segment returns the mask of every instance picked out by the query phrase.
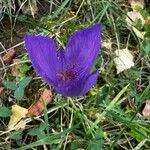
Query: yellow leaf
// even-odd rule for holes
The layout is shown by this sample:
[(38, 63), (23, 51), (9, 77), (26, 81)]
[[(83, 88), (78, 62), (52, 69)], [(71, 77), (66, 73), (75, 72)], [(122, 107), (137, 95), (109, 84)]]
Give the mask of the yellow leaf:
[(150, 25), (150, 16), (148, 16), (145, 21), (147, 25)]
[(27, 116), (25, 115), (28, 113), (28, 109), (21, 107), (17, 105), (13, 105), (11, 110), (12, 112), (12, 117), (11, 115), (10, 120), (8, 124), (8, 129), (11, 130), (17, 130), (21, 128), (24, 129), (25, 127), (25, 122), (22, 120), (21, 119)]
[(130, 1), (131, 7), (133, 10), (133, 11), (137, 11), (141, 9), (144, 9), (145, 3), (144, 5), (144, 0), (135, 0), (137, 1), (133, 0), (130, 0), (131, 2)]
[(133, 65), (134, 67), (134, 64), (133, 59), (134, 59), (132, 55), (128, 49), (126, 48), (127, 49), (117, 50), (115, 51), (116, 57), (114, 60), (115, 64), (116, 64), (117, 74), (118, 74), (123, 71), (132, 67)]
[(91, 96), (95, 96), (97, 94), (96, 89), (92, 88), (91, 88), (89, 92), (90, 97)]

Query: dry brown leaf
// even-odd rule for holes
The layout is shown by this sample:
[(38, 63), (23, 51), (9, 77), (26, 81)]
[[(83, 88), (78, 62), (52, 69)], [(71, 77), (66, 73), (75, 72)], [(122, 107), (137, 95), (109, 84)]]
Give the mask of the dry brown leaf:
[(7, 51), (7, 52), (2, 58), (4, 62), (8, 63), (12, 60), (16, 53), (14, 49), (12, 48)]
[(12, 112), (12, 116), (11, 114), (10, 120), (8, 124), (8, 130), (17, 130), (21, 128), (22, 129), (24, 129), (26, 124), (25, 123), (22, 119), (21, 121), (22, 118), (26, 117), (26, 115), (28, 112), (28, 110), (27, 109), (22, 107), (18, 105), (13, 105), (11, 110)]
[(29, 107), (27, 116), (37, 116), (44, 110), (45, 106), (51, 102), (52, 100), (52, 94), (51, 90), (49, 90), (45, 88), (43, 92), (42, 92), (40, 97), (39, 100), (38, 100)]
[(133, 65), (134, 67), (134, 64), (133, 59), (134, 59), (132, 55), (128, 49), (127, 48), (125, 49), (117, 50), (115, 51), (116, 57), (114, 60), (115, 64), (116, 64), (117, 74), (118, 74), (123, 71), (132, 67)]
[(16, 76), (15, 77), (19, 75), (20, 73), (19, 69), (20, 67), (20, 63), (19, 65), (20, 59), (13, 59), (13, 64), (16, 64), (11, 67), (11, 72), (12, 76)]
[(4, 87), (0, 87), (0, 94), (4, 91)]
[(142, 111), (142, 115), (145, 117), (146, 117), (150, 116), (150, 100), (147, 100), (145, 106)]

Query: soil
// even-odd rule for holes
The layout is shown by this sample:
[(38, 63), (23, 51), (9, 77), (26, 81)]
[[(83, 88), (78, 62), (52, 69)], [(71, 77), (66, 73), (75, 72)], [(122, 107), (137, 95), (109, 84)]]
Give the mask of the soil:
[[(28, 29), (35, 29), (37, 24), (38, 24), (41, 18), (42, 17), (48, 14), (50, 4), (46, 1), (41, 1), (43, 2), (38, 3), (38, 12), (35, 16), (35, 18), (28, 14), (24, 14), (21, 12), (19, 13), (19, 17), (22, 19), (20, 20), (17, 19), (15, 25), (13, 29), (12, 30), (11, 23), (9, 16), (6, 15), (1, 21), (0, 19), (0, 42), (3, 46), (3, 48), (0, 44), (0, 55), (3, 55), (2, 52), (4, 52), (4, 47), (6, 50), (8, 49), (22, 42), (23, 42), (24, 35), (30, 30)], [(15, 50), (17, 54), (17, 56), (24, 53), (25, 51), (23, 44), (21, 45), (16, 47)], [(0, 60), (0, 86), (1, 84), (1, 80), (4, 73), (4, 71), (2, 67), (2, 63)], [(15, 19), (13, 16), (12, 19), (13, 24)], [(6, 66), (12, 64), (10, 63), (8, 64), (6, 64)], [(23, 18), (24, 16), (25, 18), (25, 19)]]

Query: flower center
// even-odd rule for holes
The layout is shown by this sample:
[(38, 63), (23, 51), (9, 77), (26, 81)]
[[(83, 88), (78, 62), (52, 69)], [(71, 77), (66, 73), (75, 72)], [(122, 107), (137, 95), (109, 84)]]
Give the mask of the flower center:
[(71, 80), (73, 78), (73, 74), (72, 70), (66, 70), (64, 71), (57, 74), (57, 75), (60, 79), (64, 81)]

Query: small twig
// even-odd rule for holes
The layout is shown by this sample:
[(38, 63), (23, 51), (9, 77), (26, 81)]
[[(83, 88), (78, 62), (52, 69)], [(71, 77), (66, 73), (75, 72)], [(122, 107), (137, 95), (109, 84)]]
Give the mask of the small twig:
[(128, 49), (129, 44), (130, 34), (129, 35), (127, 40), (126, 49)]
[(8, 66), (4, 66), (3, 68), (0, 68), (0, 72), (2, 70), (4, 70), (18, 64), (21, 64), (26, 63), (31, 61), (29, 60), (24, 60), (26, 61), (22, 61), (14, 63)]
[(91, 11), (91, 15), (93, 20), (94, 20), (94, 13), (92, 8), (91, 1), (87, 1), (88, 4)]
[(61, 108), (60, 122), (61, 122), (61, 132), (63, 132), (63, 113)]
[(5, 51), (0, 52), (0, 55), (7, 52), (9, 49), (12, 49), (24, 44), (24, 40), (23, 42), (21, 42), (7, 49), (5, 49), (5, 48), (0, 41), (0, 44), (4, 50)]
[(24, 5), (27, 1), (28, 0), (26, 0), (22, 2), (20, 6), (20, 7), (16, 13), (13, 26), (13, 30), (14, 30), (16, 22), (18, 16), (20, 11)]
[(53, 0), (51, 0), (50, 5), (50, 7), (49, 14), (53, 13), (52, 12)]
[[(5, 66), (6, 67), (0, 54), (0, 59), (2, 66), (4, 69), (3, 68), (4, 72), (3, 77), (1, 79), (5, 78), (6, 72)], [(7, 52), (7, 51), (1, 42), (0, 43), (0, 44), (3, 49), (3, 53), (6, 52)]]
[(3, 48), (4, 52), (8, 52), (7, 51), (2, 43), (0, 42), (1, 47)]
[(114, 20), (113, 15), (111, 15), (112, 23), (113, 24), (116, 37), (116, 38), (118, 49), (120, 49), (120, 45), (118, 36), (116, 26)]
[(148, 141), (149, 141), (147, 138), (143, 140), (132, 150), (140, 150), (144, 144)]
[[(70, 129), (72, 125), (73, 119), (73, 108), (71, 111), (71, 116), (69, 126), (68, 128)], [(65, 150), (66, 149), (67, 141), (69, 134), (70, 133), (67, 133), (64, 144), (63, 150)]]
[(21, 42), (15, 45), (8, 49), (19, 47), (17, 46), (19, 46), (24, 44), (24, 40), (23, 42)]
[(76, 13), (74, 16), (62, 22), (61, 24), (63, 24), (77, 17), (80, 10), (83, 5), (84, 1), (85, 0), (83, 0)]
[[(6, 69), (6, 67), (1, 56), (0, 55), (0, 60), (2, 64), (3, 69), (2, 70), (4, 70), (4, 73), (2, 79), (4, 79), (7, 72)], [(1, 72), (1, 69), (0, 70)]]

